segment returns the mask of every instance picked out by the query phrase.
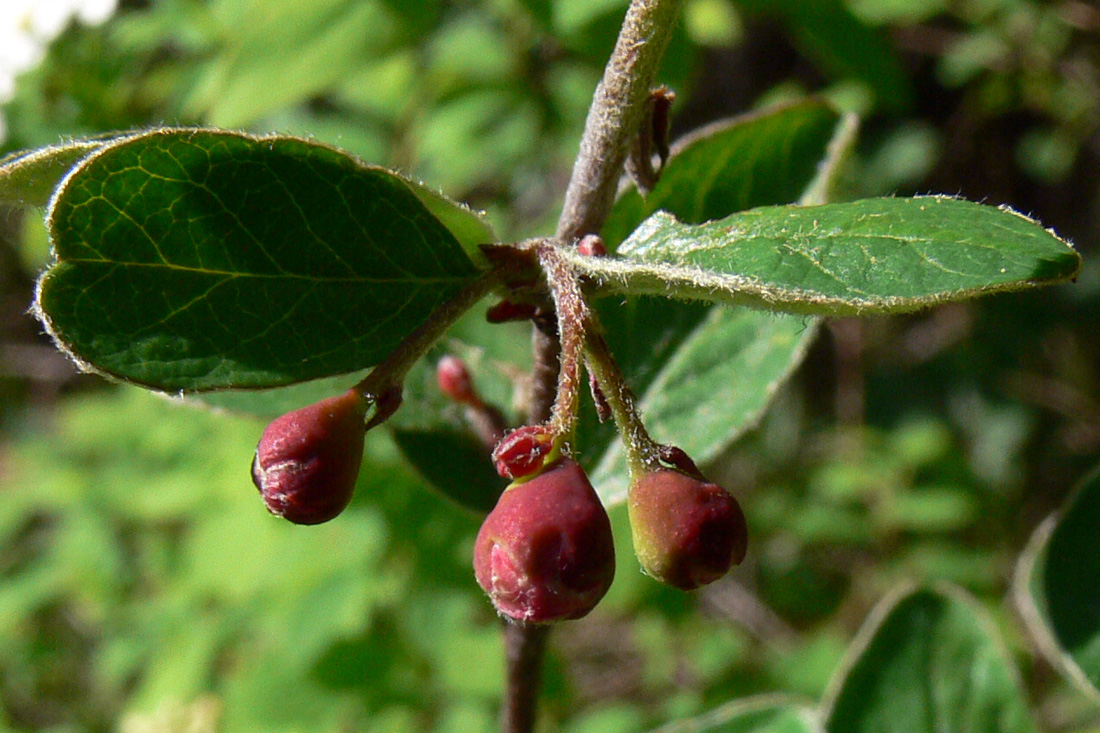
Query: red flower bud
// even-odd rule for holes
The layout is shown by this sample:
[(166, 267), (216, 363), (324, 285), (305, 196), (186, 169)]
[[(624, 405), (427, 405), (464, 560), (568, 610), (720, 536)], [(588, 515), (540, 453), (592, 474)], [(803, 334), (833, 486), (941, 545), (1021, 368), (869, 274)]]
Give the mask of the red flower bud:
[(643, 476), (631, 487), (628, 506), (635, 550), (644, 572), (659, 581), (684, 590), (692, 590), (715, 581), (727, 573), (732, 565), (741, 563), (746, 553), (747, 529), (744, 516), (736, 499), (719, 486), (673, 469), (659, 469)]
[(610, 521), (604, 508), (581, 467), (572, 460), (563, 459), (535, 478), (507, 489), (481, 527), (475, 544), (474, 567), (477, 580), (501, 614), (513, 619), (536, 623), (578, 618), (591, 611), (608, 590), (614, 577), (615, 559)]
[(546, 425), (534, 425), (517, 428), (505, 435), (498, 443), (493, 451), (492, 456), (498, 474), (504, 478), (515, 479), (530, 475), (542, 468), (545, 459), (553, 446), (553, 437)]
[(444, 395), (457, 402), (467, 404), (475, 404), (480, 401), (473, 387), (471, 376), (463, 360), (457, 357), (449, 355), (444, 357), (438, 362), (436, 373), (438, 387)]
[(365, 433), (364, 418), (369, 404), (354, 389), (278, 417), (268, 425), (260, 439), (252, 467), (253, 480), (270, 512), (298, 524), (320, 524), (337, 516), (350, 502), (362, 459)]

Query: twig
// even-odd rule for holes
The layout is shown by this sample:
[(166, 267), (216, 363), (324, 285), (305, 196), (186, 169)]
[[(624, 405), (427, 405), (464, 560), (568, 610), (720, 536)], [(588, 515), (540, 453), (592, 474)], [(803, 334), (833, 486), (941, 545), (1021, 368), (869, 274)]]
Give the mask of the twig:
[(634, 0), (629, 9), (612, 55), (593, 99), (557, 229), (556, 238), (563, 243), (571, 243), (586, 234), (599, 232), (613, 203), (623, 166), (644, 115), (658, 65), (668, 43), (682, 0)]
[[(556, 240), (571, 244), (586, 234), (599, 232), (612, 204), (630, 145), (637, 134), (657, 69), (683, 0), (632, 0), (614, 50), (595, 94), (557, 228)], [(547, 629), (531, 626), (509, 626), (506, 632), (507, 660), (507, 679), (501, 726), (502, 733), (530, 733), (534, 728), (539, 675), (531, 671), (541, 669)], [(528, 419), (529, 424), (543, 423), (550, 418), (561, 350), (557, 336), (535, 327), (533, 381)]]

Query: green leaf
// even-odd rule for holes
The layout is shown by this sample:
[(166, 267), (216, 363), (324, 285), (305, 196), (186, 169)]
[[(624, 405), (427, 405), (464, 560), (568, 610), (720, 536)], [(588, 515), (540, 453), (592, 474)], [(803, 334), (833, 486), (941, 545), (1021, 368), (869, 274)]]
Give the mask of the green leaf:
[(678, 721), (657, 729), (652, 733), (818, 733), (823, 730), (816, 711), (781, 696), (762, 696), (734, 701), (694, 718)]
[(1100, 575), (1100, 555), (1097, 551), (1096, 528), (1100, 519), (1100, 472), (1095, 472), (1081, 482), (1063, 509), (1043, 522), (1035, 533), (1020, 561), (1016, 585), (1016, 600), (1029, 629), (1044, 653), (1076, 685), (1094, 698), (1100, 700), (1100, 589), (1096, 580)]
[[(816, 320), (777, 316), (754, 310), (713, 308), (665, 358), (659, 360), (660, 366), (639, 389), (639, 411), (656, 441), (678, 445), (698, 462), (711, 461), (743, 433), (754, 426), (789, 373), (799, 364), (816, 333)], [(592, 475), (601, 497), (610, 505), (625, 499), (628, 486), (628, 470), (620, 442), (616, 441), (599, 461)]]
[(104, 145), (104, 141), (88, 140), (78, 140), (31, 151), (21, 151), (13, 153), (0, 159), (0, 201), (22, 207), (38, 207), (46, 205), (61, 179), (80, 161)]
[(306, 6), (296, 0), (267, 0), (262, 14), (253, 13), (248, 3), (217, 3), (213, 8), (222, 47), (206, 54), (210, 58), (190, 87), (190, 93), (183, 101), (184, 114), (222, 128), (253, 125), (273, 111), (303, 102), (326, 91), (354, 72), (365, 59), (376, 58), (399, 42), (402, 25), (394, 12), (376, 0), (315, 0)]
[(383, 169), (368, 166), (334, 149), (297, 139), (190, 130), (160, 130), (109, 144), (79, 165), (56, 196), (47, 218), (56, 260), (40, 281), (37, 309), (57, 343), (88, 368), (130, 382), (173, 392), (280, 386), (359, 370), (375, 364), (440, 306), (465, 288), (480, 272), (456, 238), (432, 215), (406, 181)]
[(571, 257), (581, 271), (603, 282), (611, 292), (646, 294), (740, 304), (783, 311), (829, 315), (905, 312), (941, 302), (971, 298), (987, 293), (1018, 290), (1072, 279), (1078, 271), (1081, 259), (1071, 246), (1031, 219), (1013, 211), (945, 197), (865, 199), (849, 203), (814, 206), (761, 207), (697, 226), (680, 222), (672, 215), (659, 211), (644, 222), (619, 249), (620, 258)]
[(944, 733), (1011, 733), (1035, 731), (1017, 673), (987, 617), (959, 590), (940, 587), (907, 591), (883, 602), (871, 615), (849, 652), (849, 656), (832, 685), (832, 692), (825, 704), (827, 729), (839, 733), (869, 733), (873, 731), (936, 731)]
[(705, 127), (680, 140), (673, 146), (670, 159), (653, 189), (644, 199), (633, 187), (617, 200), (601, 234), (612, 250), (649, 215), (659, 210), (671, 212), (684, 222), (700, 223), (758, 206), (789, 203), (797, 200), (814, 177), (841, 120), (840, 115), (825, 103), (814, 100), (744, 116)]

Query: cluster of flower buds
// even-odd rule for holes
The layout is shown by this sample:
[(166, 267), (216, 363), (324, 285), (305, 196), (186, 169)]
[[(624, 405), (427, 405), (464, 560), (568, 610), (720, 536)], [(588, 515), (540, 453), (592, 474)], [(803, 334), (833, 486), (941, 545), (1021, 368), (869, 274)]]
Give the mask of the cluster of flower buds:
[[(580, 618), (590, 612), (608, 591), (616, 571), (611, 521), (580, 464), (561, 456), (553, 433), (547, 424), (519, 428), (502, 437), (492, 454), (498, 473), (513, 480), (484, 521), (475, 542), (474, 567), (477, 580), (502, 616), (532, 624)], [(680, 589), (694, 590), (723, 576), (746, 556), (746, 522), (738, 502), (724, 489), (706, 479), (683, 451), (666, 446), (660, 456), (665, 465), (635, 477), (627, 499), (635, 550), (643, 570), (657, 580)], [(361, 464), (368, 401), (355, 389), (283, 415), (270, 423), (260, 439), (251, 473), (269, 511), (298, 524), (317, 524), (336, 517), (350, 502)], [(437, 374), (440, 389), (457, 401), (468, 405), (480, 403), (463, 364), (456, 360), (440, 362)]]
[[(502, 616), (536, 624), (585, 616), (607, 592), (614, 574), (614, 552), (610, 524), (605, 510), (582, 468), (574, 460), (557, 458), (553, 435), (546, 425), (522, 427), (506, 435), (493, 453), (499, 474), (514, 479), (482, 525), (475, 544), (474, 569), (478, 581)], [(744, 516), (736, 499), (719, 486), (705, 479), (685, 452), (667, 447), (661, 457), (673, 467), (661, 467), (638, 476), (630, 488), (628, 505), (635, 550), (643, 570), (653, 578), (679, 589), (693, 590), (721, 578), (745, 557), (747, 532)]]

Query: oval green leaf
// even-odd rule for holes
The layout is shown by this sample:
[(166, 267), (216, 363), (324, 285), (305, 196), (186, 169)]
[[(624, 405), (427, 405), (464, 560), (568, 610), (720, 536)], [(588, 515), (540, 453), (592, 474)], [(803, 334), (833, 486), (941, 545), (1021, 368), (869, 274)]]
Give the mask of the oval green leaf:
[(168, 391), (275, 387), (359, 370), (376, 364), (436, 309), (468, 285), (480, 272), (456, 237), (433, 215), (405, 180), (386, 170), (368, 166), (332, 148), (297, 139), (197, 130), (159, 130), (105, 146), (70, 172), (54, 200), (47, 219), (56, 260), (41, 279), (36, 308), (59, 345), (86, 367), (126, 381)]
[(825, 704), (827, 730), (839, 733), (866, 733), (885, 731), (936, 731), (944, 733), (1030, 733), (1037, 730), (1024, 703), (1026, 699), (1016, 671), (989, 622), (975, 604), (954, 588), (926, 588), (904, 592), (884, 602), (874, 611), (849, 651), (849, 656), (833, 682)]
[(1094, 472), (1080, 484), (1061, 512), (1045, 520), (1036, 531), (1021, 559), (1016, 586), (1017, 604), (1029, 628), (1045, 655), (1078, 687), (1100, 701), (1100, 582), (1100, 554), (1097, 550), (1096, 529), (1100, 524), (1100, 472)]
[(1072, 247), (1035, 221), (1013, 211), (946, 197), (866, 199), (842, 204), (760, 207), (701, 225), (686, 224), (661, 211), (645, 221), (619, 249), (620, 258), (574, 258), (579, 269), (600, 280), (613, 292), (661, 294), (672, 297), (744, 304), (780, 311), (829, 315), (904, 312), (941, 302), (966, 299), (987, 293), (1018, 290), (1075, 278), (1081, 259)]

